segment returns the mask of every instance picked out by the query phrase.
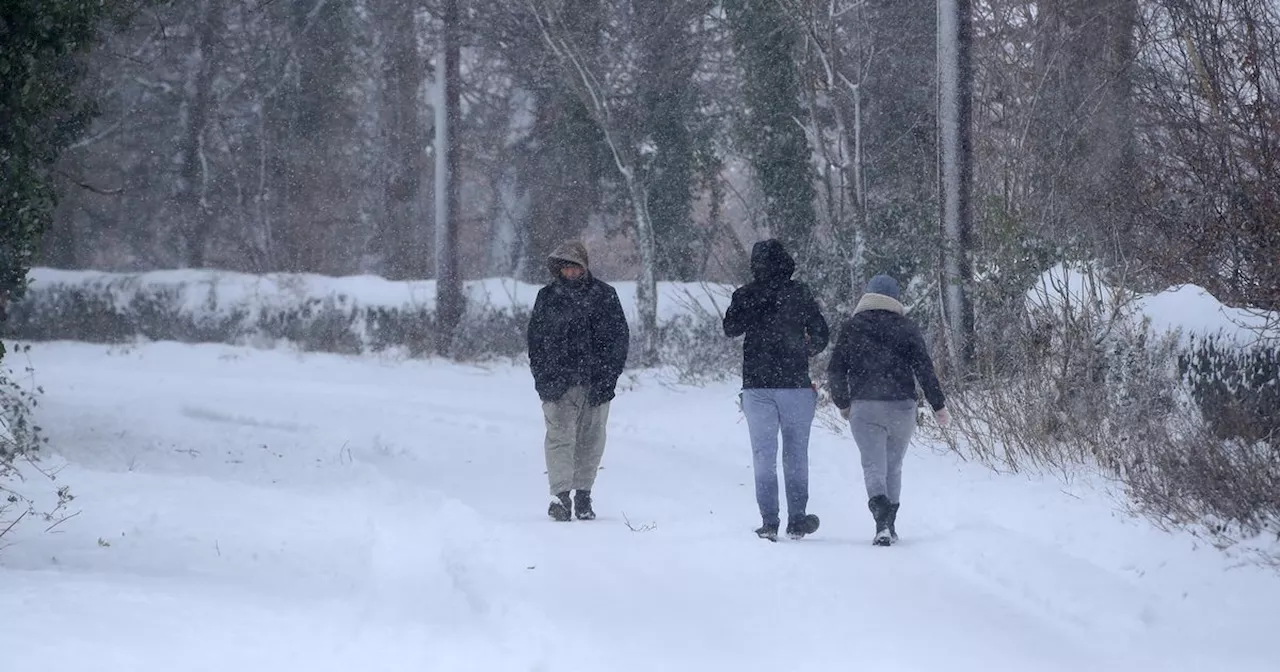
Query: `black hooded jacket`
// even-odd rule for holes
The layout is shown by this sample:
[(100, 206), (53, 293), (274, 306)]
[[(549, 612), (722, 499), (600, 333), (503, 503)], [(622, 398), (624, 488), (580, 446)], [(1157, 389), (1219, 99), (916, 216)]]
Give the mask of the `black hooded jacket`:
[(723, 320), (724, 333), (731, 338), (744, 335), (743, 389), (792, 389), (812, 387), (809, 372), (809, 359), (819, 354), (828, 346), (829, 326), (806, 284), (791, 279), (797, 265), (779, 241), (766, 239), (753, 246), (751, 262), (753, 281), (735, 291)]
[(531, 370), (539, 397), (545, 401), (558, 401), (572, 386), (586, 386), (588, 404), (596, 406), (614, 399), (617, 382), (624, 369), (628, 355), (630, 332), (622, 306), (614, 288), (588, 273), (579, 281), (554, 280), (538, 292), (528, 327), (527, 339)]

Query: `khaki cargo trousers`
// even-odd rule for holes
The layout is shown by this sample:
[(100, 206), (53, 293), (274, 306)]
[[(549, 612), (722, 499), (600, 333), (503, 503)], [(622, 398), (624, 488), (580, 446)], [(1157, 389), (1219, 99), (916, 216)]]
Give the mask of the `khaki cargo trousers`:
[(569, 389), (563, 397), (553, 402), (542, 402), (546, 426), (545, 453), (550, 492), (553, 496), (571, 490), (590, 490), (594, 484), (604, 451), (610, 402), (593, 408), (587, 403), (586, 387), (578, 386)]

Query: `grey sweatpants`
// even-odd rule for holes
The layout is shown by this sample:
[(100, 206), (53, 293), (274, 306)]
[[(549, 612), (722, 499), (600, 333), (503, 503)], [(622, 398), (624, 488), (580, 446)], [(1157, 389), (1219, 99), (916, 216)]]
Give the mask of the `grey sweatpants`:
[(853, 436), (859, 449), (868, 499), (881, 495), (886, 495), (891, 503), (898, 503), (901, 494), (902, 464), (909, 444), (916, 427), (916, 401), (854, 401), (851, 406), (850, 423)]
[(762, 520), (765, 524), (780, 525), (777, 468), (779, 432), (782, 438), (782, 460), (789, 518), (805, 515), (809, 496), (809, 473), (808, 450), (811, 426), (815, 416), (817, 396), (812, 388), (796, 389), (747, 389), (742, 392), (742, 408), (747, 421), (752, 446), (756, 497)]
[(572, 490), (589, 490), (593, 487), (605, 448), (607, 424), (610, 402), (592, 408), (587, 402), (585, 386), (572, 387), (560, 400), (542, 403), (546, 427), (545, 452), (550, 491), (553, 495)]

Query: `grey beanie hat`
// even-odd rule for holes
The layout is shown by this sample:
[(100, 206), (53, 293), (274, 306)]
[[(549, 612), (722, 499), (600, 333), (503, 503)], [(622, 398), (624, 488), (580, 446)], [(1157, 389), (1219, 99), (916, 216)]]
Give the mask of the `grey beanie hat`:
[(871, 279), (866, 288), (866, 292), (884, 295), (896, 300), (900, 300), (900, 290), (898, 282), (890, 276), (885, 274), (878, 274)]

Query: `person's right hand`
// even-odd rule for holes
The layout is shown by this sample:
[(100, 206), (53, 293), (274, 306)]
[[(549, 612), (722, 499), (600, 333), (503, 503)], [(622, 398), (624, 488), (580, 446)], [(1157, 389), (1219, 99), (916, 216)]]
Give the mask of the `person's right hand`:
[(941, 427), (948, 427), (950, 420), (948, 408), (944, 407), (934, 412), (936, 420)]

